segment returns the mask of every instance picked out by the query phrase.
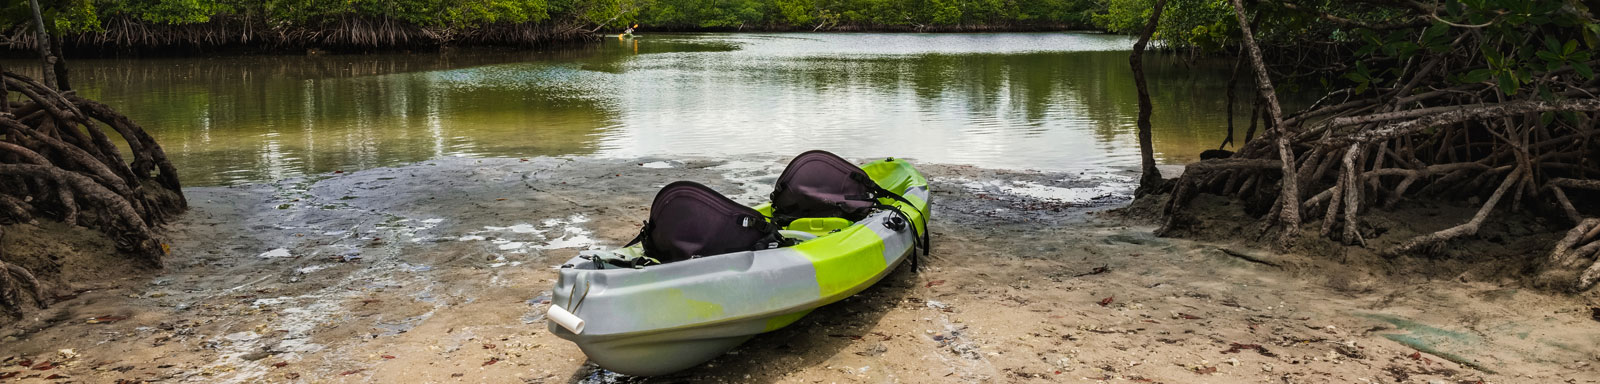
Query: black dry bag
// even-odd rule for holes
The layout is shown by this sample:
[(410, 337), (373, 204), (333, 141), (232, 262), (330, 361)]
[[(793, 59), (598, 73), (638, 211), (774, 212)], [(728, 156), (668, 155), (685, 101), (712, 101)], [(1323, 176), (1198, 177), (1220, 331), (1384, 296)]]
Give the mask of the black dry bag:
[(759, 212), (752, 208), (744, 206), (701, 184), (688, 181), (678, 181), (663, 187), (656, 196), (651, 206), (649, 218), (639, 236), (628, 244), (642, 243), (646, 255), (661, 263), (669, 263), (701, 256), (709, 256), (733, 252), (776, 248), (783, 244), (783, 238), (777, 232), (779, 228), (771, 223)]

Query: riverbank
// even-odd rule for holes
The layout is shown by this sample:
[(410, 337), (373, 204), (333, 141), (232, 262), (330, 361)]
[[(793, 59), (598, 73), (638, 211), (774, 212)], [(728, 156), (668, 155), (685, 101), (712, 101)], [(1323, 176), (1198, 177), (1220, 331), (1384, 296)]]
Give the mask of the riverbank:
[[(1600, 334), (1587, 308), (1597, 305), (1593, 295), (1569, 296), (1476, 281), (1371, 278), (1363, 271), (1297, 255), (1271, 255), (1239, 245), (1152, 237), (1153, 226), (1104, 211), (1128, 203), (1134, 173), (1089, 174), (1009, 171), (925, 164), (935, 194), (934, 253), (921, 274), (902, 268), (870, 290), (815, 312), (788, 328), (757, 337), (731, 354), (663, 381), (726, 382), (1427, 382), (1595, 382)], [(39, 383), (54, 374), (91, 382), (138, 380), (174, 382), (633, 382), (589, 367), (576, 347), (549, 334), (541, 318), (556, 265), (588, 247), (615, 246), (632, 237), (656, 188), (676, 179), (699, 180), (746, 203), (760, 199), (783, 166), (782, 159), (704, 160), (544, 158), (446, 158), (397, 167), (322, 174), (272, 183), (188, 189), (193, 211), (165, 230), (173, 250), (163, 271), (105, 275), (60, 289), (61, 302), (0, 330), (0, 373)], [(14, 225), (7, 244), (25, 240)], [(1253, 255), (1274, 265), (1248, 261), (1233, 254)]]
[[(430, 51), (461, 47), (551, 48), (597, 41), (590, 28), (569, 22), (510, 22), (486, 23), (468, 28), (419, 24), (396, 19), (348, 16), (317, 23), (273, 23), (259, 18), (217, 16), (205, 22), (173, 24), (143, 22), (126, 18), (109, 18), (99, 30), (65, 34), (61, 49), (68, 60), (83, 58), (187, 56), (215, 57), (221, 55), (258, 54), (306, 55)], [(11, 44), (0, 52), (0, 57), (17, 58), (37, 58), (36, 35), (21, 27), (9, 30)]]
[[(62, 48), (67, 59), (126, 57), (211, 57), (231, 55), (304, 55), (427, 52), (466, 48), (489, 48), (544, 49), (580, 46), (617, 35), (621, 28), (597, 28), (566, 23), (511, 23), (489, 24), (466, 28), (418, 25), (396, 20), (357, 18), (347, 18), (316, 25), (265, 25), (261, 20), (245, 18), (217, 18), (210, 22), (187, 24), (150, 24), (121, 19), (107, 21), (104, 30), (65, 35)], [(1074, 24), (1030, 24), (888, 25), (848, 24), (825, 27), (776, 25), (715, 27), (683, 26), (654, 26), (638, 31), (642, 35), (665, 33), (944, 33), (1070, 32), (1087, 33), (1106, 33), (1090, 26)], [(36, 35), (14, 28), (11, 32), (12, 44), (0, 50), (0, 57), (37, 59)]]

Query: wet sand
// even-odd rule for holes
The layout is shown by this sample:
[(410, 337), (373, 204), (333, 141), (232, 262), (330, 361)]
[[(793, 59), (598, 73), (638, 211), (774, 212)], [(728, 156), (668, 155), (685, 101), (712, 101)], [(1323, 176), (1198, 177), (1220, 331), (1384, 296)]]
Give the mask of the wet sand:
[[(872, 289), (808, 315), (790, 327), (754, 338), (729, 354), (689, 371), (649, 380), (618, 376), (588, 365), (577, 347), (548, 333), (542, 316), (557, 266), (583, 249), (618, 245), (635, 234), (657, 187), (678, 179), (697, 180), (747, 203), (762, 198), (783, 166), (782, 159), (736, 161), (566, 158), (488, 159), (449, 158), (399, 167), (335, 173), (267, 184), (187, 190), (194, 210), (165, 230), (173, 250), (163, 271), (136, 271), (115, 262), (100, 263), (55, 293), (68, 299), (0, 329), (0, 378), (17, 371), (21, 382), (369, 382), (392, 383), (722, 382), (827, 383), (839, 382), (1380, 383), (1600, 383), (1600, 323), (1590, 317), (1595, 294), (1575, 296), (1459, 279), (1385, 279), (1306, 256), (1282, 255), (1229, 242), (1155, 238), (1152, 225), (1105, 212), (1128, 203), (1135, 173), (1079, 174), (989, 170), (961, 166), (921, 165), (934, 190), (933, 254), (920, 274), (903, 266)], [(14, 244), (46, 231), (23, 224), (10, 227)], [(67, 261), (116, 257), (63, 250)], [(23, 369), (19, 361), (52, 362), (49, 370)]]

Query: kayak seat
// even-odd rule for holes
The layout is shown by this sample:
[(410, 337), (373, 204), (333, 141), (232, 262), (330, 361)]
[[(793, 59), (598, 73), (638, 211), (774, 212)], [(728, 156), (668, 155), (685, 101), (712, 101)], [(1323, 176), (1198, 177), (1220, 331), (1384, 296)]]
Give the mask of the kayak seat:
[(860, 167), (830, 152), (819, 150), (811, 150), (796, 156), (786, 167), (777, 179), (771, 196), (774, 221), (783, 226), (789, 226), (797, 220), (808, 218), (839, 218), (852, 222), (865, 218), (877, 204), (874, 192), (877, 185)]
[(777, 232), (781, 229), (756, 210), (740, 204), (704, 185), (689, 181), (679, 181), (667, 185), (658, 192), (651, 205), (649, 218), (638, 236), (626, 245), (642, 244), (644, 255), (659, 263), (670, 263), (702, 256), (776, 248), (785, 244), (784, 237)]
[[(910, 216), (897, 206), (880, 202), (881, 198), (904, 203), (904, 207), (916, 206), (904, 197), (882, 187), (862, 168), (832, 153), (821, 150), (811, 150), (796, 156), (786, 167), (775, 182), (771, 205), (774, 222), (783, 227), (793, 227), (798, 221), (802, 226), (819, 225), (837, 225), (838, 221), (822, 223), (809, 220), (835, 218), (855, 223), (872, 214), (877, 208), (895, 212), (906, 222), (911, 222)], [(928, 253), (926, 221), (912, 224), (911, 231), (921, 236), (913, 236), (914, 247), (921, 248), (924, 254)], [(913, 266), (919, 265), (917, 259), (912, 258)]]

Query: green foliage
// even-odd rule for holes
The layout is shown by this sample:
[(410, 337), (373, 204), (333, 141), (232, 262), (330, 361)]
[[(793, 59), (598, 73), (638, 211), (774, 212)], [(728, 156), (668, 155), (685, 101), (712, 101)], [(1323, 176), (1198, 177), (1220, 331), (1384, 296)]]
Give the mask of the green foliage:
[[(43, 0), (41, 4), (47, 19), (53, 20), (56, 32), (85, 32), (102, 30), (105, 20), (126, 19), (150, 24), (167, 25), (206, 23), (218, 17), (253, 15), (263, 17), (274, 25), (314, 25), (346, 18), (390, 19), (429, 27), (469, 27), (487, 24), (538, 22), (551, 19), (551, 5), (547, 0)], [(0, 11), (5, 22), (15, 25), (31, 18), (27, 0), (8, 0)], [(617, 9), (617, 0), (564, 0), (584, 3), (581, 11), (597, 13)]]
[[(1414, 3), (1373, 3), (1336, 0), (1262, 0), (1245, 2), (1261, 46), (1296, 50), (1311, 43), (1324, 49), (1328, 58), (1337, 57), (1338, 63), (1297, 63), (1326, 86), (1348, 86), (1356, 94), (1398, 89), (1415, 74), (1417, 67), (1430, 60), (1446, 61), (1451, 72), (1437, 75), (1457, 83), (1490, 83), (1504, 96), (1532, 93), (1559, 95), (1547, 89), (1561, 77), (1544, 76), (1540, 73), (1565, 73), (1583, 81), (1594, 78), (1594, 51), (1600, 48), (1600, 26), (1586, 2), (1575, 0), (1448, 0)], [(1219, 52), (1238, 46), (1239, 30), (1230, 0), (1168, 0), (1154, 36), (1169, 47), (1198, 49), (1203, 52)], [(1111, 32), (1141, 34), (1156, 0), (1099, 0), (1100, 6), (1090, 18), (1095, 25)]]
[(869, 27), (896, 26), (999, 26), (1058, 25), (1088, 27), (1091, 11), (1101, 6), (1097, 0), (658, 0), (640, 12), (640, 21), (648, 26), (675, 28), (757, 27), (780, 28), (814, 28), (819, 25)]
[[(275, 26), (314, 26), (347, 19), (392, 20), (428, 27), (471, 27), (489, 24), (539, 22), (560, 19), (613, 29), (636, 23), (657, 27), (699, 28), (804, 28), (846, 26), (866, 27), (899, 26), (1023, 26), (1034, 25), (1090, 27), (1092, 14), (1102, 13), (1110, 5), (1137, 7), (1149, 0), (42, 0), (46, 15), (58, 32), (86, 32), (103, 30), (105, 21), (126, 20), (159, 25), (197, 24), (230, 17), (251, 17)], [(14, 26), (28, 20), (27, 0), (2, 0), (0, 18)]]
[[(1208, 51), (1219, 50), (1231, 43), (1238, 32), (1237, 23), (1228, 0), (1170, 0), (1166, 3), (1155, 37), (1170, 46), (1179, 47), (1196, 47)], [(1128, 34), (1142, 33), (1155, 4), (1155, 0), (1100, 0), (1104, 7), (1090, 17), (1096, 27), (1113, 32)]]
[(206, 23), (214, 15), (231, 11), (231, 7), (226, 4), (220, 4), (215, 0), (152, 0), (92, 1), (84, 0), (79, 2), (82, 6), (65, 8), (69, 9), (76, 8), (82, 12), (86, 11), (106, 15), (125, 15), (141, 21), (158, 24)]

